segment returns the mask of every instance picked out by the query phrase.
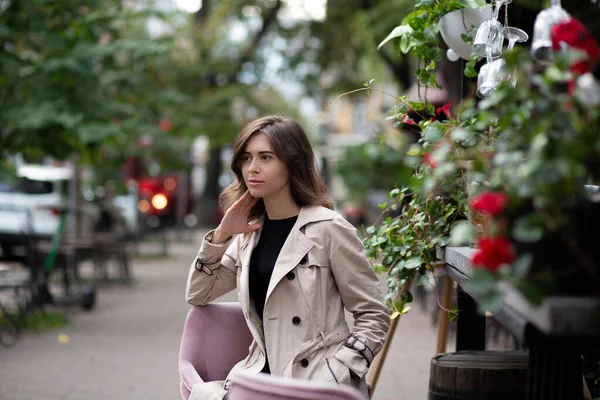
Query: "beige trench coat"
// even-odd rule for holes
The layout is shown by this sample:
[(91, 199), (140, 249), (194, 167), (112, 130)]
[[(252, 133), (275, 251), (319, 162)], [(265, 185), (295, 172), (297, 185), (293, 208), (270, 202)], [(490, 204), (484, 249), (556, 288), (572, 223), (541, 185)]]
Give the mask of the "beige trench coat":
[[(251, 373), (259, 373), (265, 365), (265, 353), (268, 358), (271, 374), (288, 377), (335, 382), (352, 386), (358, 389), (367, 397), (366, 374), (368, 370), (368, 360), (355, 350), (344, 346), (344, 341), (352, 333), (363, 339), (370, 350), (364, 351), (370, 362), (383, 346), (389, 326), (390, 319), (377, 278), (366, 258), (364, 247), (355, 228), (336, 212), (319, 205), (301, 208), (298, 218), (282, 248), (273, 270), (264, 307), (264, 326), (260, 322), (249, 296), (249, 265), (252, 251), (258, 242), (261, 231), (237, 236), (222, 244), (213, 244), (205, 239), (190, 269), (186, 291), (187, 301), (193, 305), (205, 305), (233, 289), (237, 289), (239, 301), (254, 339), (250, 347), (248, 356), (233, 368), (230, 374), (241, 369)], [(205, 384), (194, 388), (191, 399), (221, 399), (230, 384), (229, 377), (223, 385)], [(344, 308), (353, 314), (355, 321), (351, 332), (345, 319)], [(210, 270), (212, 274), (196, 269), (199, 260)]]

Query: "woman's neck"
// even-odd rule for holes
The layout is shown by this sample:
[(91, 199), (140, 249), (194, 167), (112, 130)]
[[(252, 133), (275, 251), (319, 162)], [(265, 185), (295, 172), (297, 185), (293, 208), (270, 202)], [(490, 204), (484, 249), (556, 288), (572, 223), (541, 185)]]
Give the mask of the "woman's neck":
[(263, 198), (263, 200), (268, 218), (272, 220), (276, 220), (288, 218), (298, 215), (301, 207), (295, 202), (287, 185), (283, 190), (268, 197)]

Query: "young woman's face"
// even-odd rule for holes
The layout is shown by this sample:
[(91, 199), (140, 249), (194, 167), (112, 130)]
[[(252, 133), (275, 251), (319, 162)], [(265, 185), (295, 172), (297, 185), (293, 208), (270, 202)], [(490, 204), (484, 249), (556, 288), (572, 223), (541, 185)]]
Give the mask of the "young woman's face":
[(286, 165), (275, 154), (271, 146), (270, 140), (266, 134), (262, 133), (257, 133), (251, 137), (247, 143), (245, 150), (242, 156), (242, 174), (247, 187), (253, 197), (261, 198), (270, 197), (278, 194), (285, 190), (289, 191), (289, 173)]

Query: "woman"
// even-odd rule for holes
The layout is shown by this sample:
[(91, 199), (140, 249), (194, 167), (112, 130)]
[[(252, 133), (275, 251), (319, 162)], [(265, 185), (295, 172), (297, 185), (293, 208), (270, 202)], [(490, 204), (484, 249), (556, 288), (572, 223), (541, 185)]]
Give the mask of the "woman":
[[(187, 284), (187, 301), (193, 305), (205, 305), (233, 289), (237, 289), (239, 301), (254, 339), (247, 357), (232, 369), (256, 373), (263, 372), (281, 376), (334, 382), (353, 386), (367, 396), (366, 374), (373, 359), (384, 343), (389, 325), (389, 316), (377, 278), (365, 256), (364, 247), (354, 227), (332, 210), (332, 203), (326, 196), (325, 187), (317, 172), (313, 151), (302, 127), (295, 120), (278, 116), (267, 116), (249, 123), (240, 133), (235, 142), (231, 168), (238, 179), (220, 194), (227, 210), (218, 228), (207, 234), (191, 267)], [(225, 382), (203, 384), (193, 388), (191, 399), (222, 399), (230, 385), (229, 377)], [(353, 314), (355, 321), (353, 331), (349, 330), (344, 314), (344, 308)]]

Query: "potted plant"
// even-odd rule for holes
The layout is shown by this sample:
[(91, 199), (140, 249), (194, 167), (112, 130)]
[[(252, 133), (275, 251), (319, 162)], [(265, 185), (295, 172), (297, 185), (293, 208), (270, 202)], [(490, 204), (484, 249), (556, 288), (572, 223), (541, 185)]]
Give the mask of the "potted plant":
[[(591, 221), (600, 221), (593, 183), (600, 182), (600, 136), (597, 132), (600, 114), (598, 83), (589, 71), (598, 57), (597, 45), (580, 23), (570, 20), (552, 30), (556, 53), (554, 64), (543, 66), (535, 63), (528, 54), (516, 51), (506, 56), (507, 68), (518, 71), (518, 85), (501, 84), (490, 98), (479, 102), (466, 101), (453, 116), (447, 106), (437, 110), (425, 103), (409, 103), (402, 97), (390, 116), (399, 125), (417, 125), (422, 137), (407, 154), (412, 157), (415, 173), (408, 187), (392, 190), (383, 210), (401, 208), (400, 216), (384, 218), (381, 224), (369, 228), (365, 242), (369, 256), (379, 261), (375, 268), (388, 273), (390, 306), (399, 314), (405, 312), (412, 296), (404, 284), (409, 279), (426, 274), (433, 264), (442, 259), (440, 251), (451, 242), (475, 245), (477, 249), (472, 262), (477, 268), (470, 284), (485, 293), (489, 300), (482, 304), (489, 310), (499, 303), (499, 282), (513, 284), (530, 300), (536, 302), (551, 294), (581, 292), (599, 294), (600, 236)], [(435, 71), (415, 71), (419, 82), (434, 87)], [(406, 43), (424, 44), (416, 38), (407, 38), (405, 34), (396, 37), (398, 51), (406, 50)], [(415, 53), (423, 63), (432, 53), (420, 48)], [(546, 256), (547, 249), (558, 249), (559, 256)], [(418, 122), (409, 117), (409, 111), (420, 116)]]
[[(472, 261), (479, 269), (470, 284), (474, 287), (492, 279), (513, 284), (534, 304), (553, 294), (576, 295), (600, 295), (600, 240), (595, 221), (600, 221), (600, 201), (595, 184), (600, 183), (600, 135), (596, 127), (600, 121), (600, 105), (590, 101), (590, 94), (597, 95), (597, 83), (590, 70), (598, 61), (600, 54), (596, 42), (578, 21), (572, 19), (554, 27), (552, 33), (553, 47), (557, 52), (554, 63), (544, 68), (534, 63), (528, 54), (517, 53), (508, 58), (509, 67), (518, 70), (520, 84), (516, 87), (501, 85), (490, 98), (466, 110), (466, 116), (476, 114), (475, 123), (465, 136), (477, 138), (477, 127), (487, 127), (489, 135), (486, 143), (477, 140), (480, 152), (460, 147), (447, 161), (453, 163), (470, 161), (470, 176), (473, 180), (473, 197), (470, 203), (481, 229), (475, 240), (477, 250)], [(498, 290), (486, 290), (487, 295), (497, 299)]]
[[(427, 273), (441, 263), (440, 250), (449, 244), (451, 228), (458, 222), (466, 219), (467, 208), (466, 187), (463, 172), (436, 165), (448, 150), (444, 144), (435, 145), (435, 140), (458, 126), (459, 122), (450, 115), (450, 103), (437, 108), (425, 101), (411, 102), (403, 96), (398, 98), (398, 105), (391, 110), (389, 119), (393, 120), (395, 126), (400, 128), (408, 126), (421, 132), (421, 140), (410, 148), (405, 158), (414, 172), (409, 182), (401, 188), (393, 189), (388, 195), (388, 201), (381, 205), (382, 216), (374, 225), (368, 228), (365, 243), (369, 258), (379, 261), (373, 266), (377, 272), (387, 272), (389, 290), (386, 299), (395, 317), (410, 310), (407, 304), (412, 301), (411, 282), (416, 279), (418, 285), (425, 285), (430, 279)], [(409, 53), (420, 61), (415, 73), (421, 99), (427, 99), (427, 88), (440, 88), (436, 75), (438, 63), (443, 59), (444, 53), (440, 47), (440, 29), (448, 36), (449, 21), (459, 16), (463, 27), (460, 38), (467, 42), (471, 41), (472, 29), (484, 19), (487, 13), (478, 11), (487, 7), (486, 2), (481, 0), (447, 0), (437, 1), (423, 0), (416, 3), (414, 11), (406, 16), (379, 46), (393, 41), (398, 52)], [(474, 57), (465, 68), (467, 76), (473, 76)], [(455, 46), (458, 54), (465, 54), (464, 50)], [(365, 84), (367, 90), (371, 90), (370, 83)], [(432, 176), (440, 178), (435, 183)], [(455, 311), (447, 310), (454, 316)]]
[[(379, 44), (378, 49), (387, 43), (393, 41), (398, 52), (415, 56), (419, 61), (419, 66), (414, 72), (418, 83), (424, 86), (426, 91), (428, 87), (439, 87), (436, 77), (436, 71), (438, 64), (444, 57), (444, 51), (439, 47), (439, 36), (440, 30), (449, 47), (458, 55), (470, 59), (465, 69), (470, 77), (476, 76), (473, 68), (477, 59), (468, 56), (469, 52), (466, 45), (471, 42), (475, 28), (489, 16), (490, 12), (486, 0), (420, 0), (415, 4), (414, 11), (403, 18), (402, 24), (393, 29), (391, 33)], [(418, 108), (418, 104), (412, 105)], [(434, 112), (430, 110), (430, 115)]]

